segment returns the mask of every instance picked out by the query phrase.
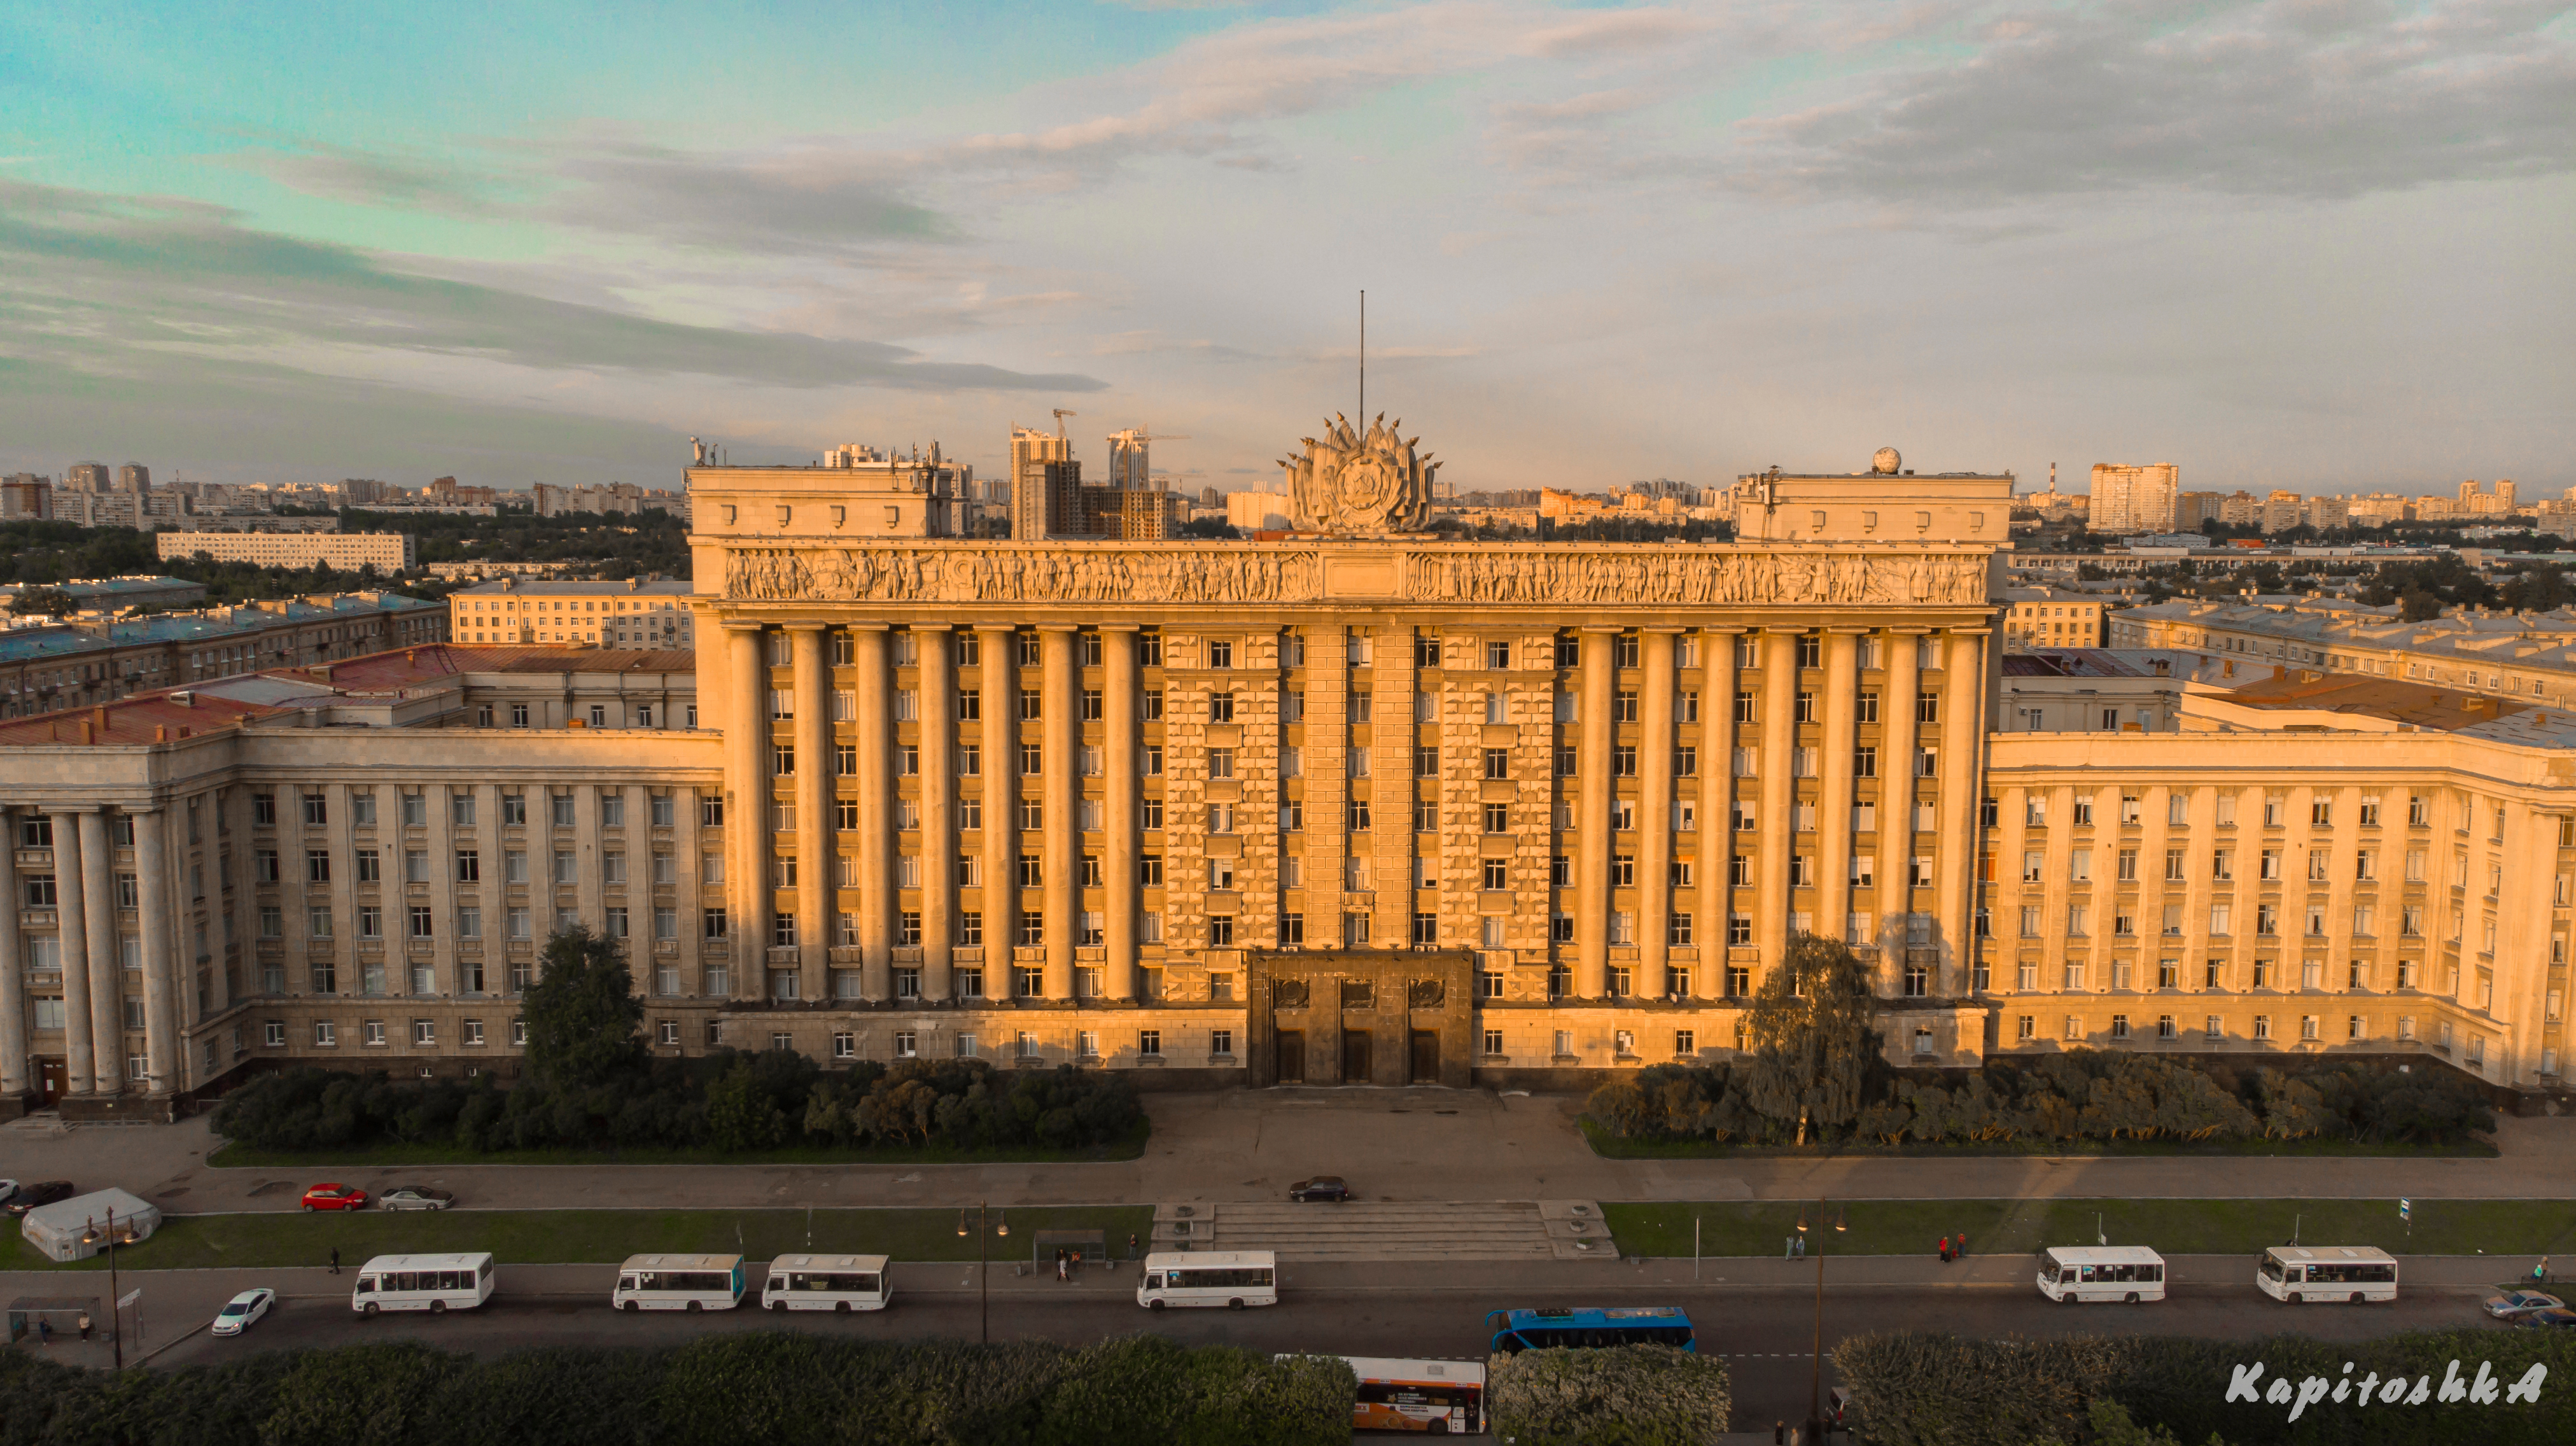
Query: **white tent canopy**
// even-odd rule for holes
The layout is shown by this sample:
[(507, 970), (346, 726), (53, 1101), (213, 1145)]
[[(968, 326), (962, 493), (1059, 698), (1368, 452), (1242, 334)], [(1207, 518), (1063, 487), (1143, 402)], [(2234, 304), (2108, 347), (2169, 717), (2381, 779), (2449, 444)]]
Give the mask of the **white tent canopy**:
[[(85, 1194), (31, 1210), (24, 1219), (22, 1233), (29, 1242), (54, 1261), (72, 1261), (92, 1257), (106, 1248), (105, 1234), (112, 1214), (116, 1235), (128, 1243), (145, 1239), (156, 1231), (163, 1217), (156, 1206), (122, 1189), (111, 1188)], [(98, 1234), (96, 1243), (84, 1243), (84, 1235)]]

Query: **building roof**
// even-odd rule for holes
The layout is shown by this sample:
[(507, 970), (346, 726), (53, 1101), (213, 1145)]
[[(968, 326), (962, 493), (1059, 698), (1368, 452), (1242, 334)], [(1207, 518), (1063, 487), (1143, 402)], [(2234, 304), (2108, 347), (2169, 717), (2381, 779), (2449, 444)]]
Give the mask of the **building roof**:
[(2349, 601), (2303, 598), (2258, 600), (2248, 603), (2174, 601), (2131, 609), (2118, 615), (2122, 623), (2182, 623), (2315, 645), (2454, 656), (2465, 664), (2495, 664), (2549, 671), (2576, 672), (2576, 609), (2539, 613), (2455, 609), (2439, 617), (2417, 622), (2405, 622), (2395, 606), (2373, 606)]
[(473, 672), (538, 673), (694, 672), (696, 654), (682, 650), (616, 651), (572, 647), (490, 646), (427, 644), (327, 664), (259, 670), (183, 686), (138, 693), (113, 702), (0, 722), (0, 747), (69, 744), (134, 745), (168, 741), (229, 726), (296, 714), (340, 700), (392, 695)]
[[(2175, 667), (2175, 656), (2171, 651), (2147, 649), (2055, 648), (2041, 647), (2027, 652), (2003, 654), (1999, 660), (2004, 677), (2157, 677), (2189, 674), (2188, 663)], [(2156, 665), (2162, 661), (2169, 669), (2160, 673)]]
[[(2576, 747), (2576, 714), (2565, 709), (2535, 708), (2521, 702), (2400, 680), (2363, 675), (2280, 668), (2274, 676), (2230, 688), (2192, 689), (2186, 695), (2186, 712), (2214, 716), (2238, 709), (2277, 719), (2280, 727), (2334, 730), (2341, 724), (2354, 731), (2431, 731), (2549, 749)], [(2199, 706), (2215, 702), (2222, 707), (2216, 715)]]
[(343, 617), (439, 609), (439, 604), (394, 594), (377, 592), (324, 595), (274, 602), (154, 615), (105, 623), (11, 630), (0, 634), (0, 664), (105, 651), (132, 646), (223, 640), (283, 626)]
[(549, 596), (645, 595), (659, 597), (684, 597), (693, 595), (693, 584), (686, 580), (535, 580), (512, 578), (495, 579), (457, 590), (450, 598), (486, 595)]

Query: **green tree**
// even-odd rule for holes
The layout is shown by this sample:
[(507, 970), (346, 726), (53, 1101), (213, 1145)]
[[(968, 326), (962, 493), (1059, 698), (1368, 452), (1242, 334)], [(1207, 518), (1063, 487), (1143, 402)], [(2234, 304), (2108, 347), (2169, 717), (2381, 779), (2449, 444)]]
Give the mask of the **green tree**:
[(77, 606), (70, 594), (60, 587), (26, 587), (11, 600), (10, 613), (23, 616), (39, 614), (59, 619), (75, 612)]
[(1798, 1142), (1804, 1144), (1811, 1130), (1850, 1126), (1860, 1115), (1864, 1085), (1880, 1048), (1867, 969), (1845, 944), (1830, 939), (1801, 934), (1791, 943), (1780, 965), (1758, 991), (1746, 1025), (1755, 1060), (1741, 1075), (1751, 1108), (1784, 1126), (1795, 1123)]
[(541, 955), (539, 975), (526, 992), (523, 1014), (527, 1029), (526, 1057), (531, 1081), (560, 1092), (581, 1092), (614, 1085), (644, 1072), (649, 1057), (641, 1032), (643, 1009), (620, 943), (577, 924), (551, 935)]

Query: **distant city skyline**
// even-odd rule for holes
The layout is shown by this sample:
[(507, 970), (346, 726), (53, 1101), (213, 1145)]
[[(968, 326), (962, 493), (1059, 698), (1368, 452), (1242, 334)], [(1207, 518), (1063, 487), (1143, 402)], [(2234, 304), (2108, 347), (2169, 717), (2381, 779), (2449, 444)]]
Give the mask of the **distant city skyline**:
[(1124, 427), (1184, 436), (1153, 456), (1176, 487), (1268, 488), (1279, 456), (1356, 401), (1356, 292), (1370, 292), (1369, 409), (1403, 417), (1461, 490), (1610, 487), (1638, 478), (1860, 468), (1885, 444), (1922, 470), (2011, 471), (2033, 488), (2059, 463), (2177, 460), (2200, 487), (2437, 494), (2472, 476), (2552, 497), (2574, 484), (2576, 280), (2563, 260), (2576, 183), (2576, 27), (2548, 7), (2063, 4), (1553, 5), (1532, 0), (900, 6), (667, 7), (606, 18), (569, 7), (284, 4), (253, 10), (102, 0), (14, 17), (0, 96), (0, 473), (141, 461), (160, 479), (672, 485), (697, 434), (743, 461), (801, 461), (842, 443), (929, 444), (1004, 476), (1008, 430), (1065, 407), (1087, 471)]

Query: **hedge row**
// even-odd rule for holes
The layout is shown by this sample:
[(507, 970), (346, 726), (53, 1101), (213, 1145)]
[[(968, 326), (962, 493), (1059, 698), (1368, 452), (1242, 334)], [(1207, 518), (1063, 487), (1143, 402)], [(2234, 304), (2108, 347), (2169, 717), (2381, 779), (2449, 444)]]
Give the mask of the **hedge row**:
[[(2359, 1063), (2297, 1073), (2264, 1066), (2249, 1072), (2148, 1055), (2079, 1049), (2029, 1060), (1997, 1059), (1952, 1085), (1889, 1075), (1874, 1081), (1849, 1136), (1874, 1144), (2140, 1139), (2319, 1138), (2447, 1144), (2496, 1127), (2494, 1113), (2474, 1086), (2445, 1070)], [(1635, 1138), (1765, 1143), (1785, 1137), (1784, 1123), (1755, 1109), (1743, 1082), (1726, 1066), (1659, 1065), (1599, 1087), (1588, 1102), (1591, 1118), (1615, 1134)]]
[[(2405, 1334), (2354, 1344), (2283, 1335), (2249, 1342), (2167, 1337), (1978, 1340), (1937, 1333), (1901, 1333), (1848, 1337), (1836, 1350), (1836, 1365), (1853, 1398), (1864, 1439), (1880, 1446), (2073, 1446), (2098, 1440), (2096, 1405), (2116, 1402), (2141, 1428), (2166, 1431), (2185, 1444), (2219, 1438), (2230, 1446), (2328, 1442), (2420, 1446), (2476, 1442), (2481, 1446), (2576, 1442), (2576, 1342), (2563, 1333), (2469, 1328)], [(2228, 1398), (2240, 1382), (2260, 1399)], [(2517, 1385), (2536, 1388), (2536, 1398), (2515, 1399)], [(2385, 1397), (2392, 1383), (2403, 1382), (2396, 1401)], [(2358, 1398), (2365, 1383), (2374, 1387), (2367, 1405)]]
[(1317, 1446), (1350, 1441), (1356, 1380), (1338, 1357), (1277, 1357), (1226, 1347), (1185, 1347), (1158, 1336), (1131, 1336), (1080, 1349), (1033, 1341), (1004, 1344), (846, 1342), (784, 1332), (712, 1337), (675, 1350), (535, 1350), (485, 1362), (408, 1343), (258, 1355), (223, 1365), (114, 1376), (65, 1368), (18, 1351), (0, 1353), (0, 1446), (525, 1446), (675, 1446), (706, 1441), (768, 1446), (1107, 1446), (1146, 1440), (1176, 1446)]
[(1080, 1147), (1126, 1138), (1140, 1125), (1143, 1113), (1126, 1081), (1109, 1073), (1073, 1069), (998, 1071), (981, 1059), (861, 1064), (829, 1072), (794, 1050), (658, 1061), (629, 1081), (571, 1089), (531, 1079), (502, 1090), (486, 1075), (470, 1081), (413, 1081), (303, 1067), (256, 1079), (226, 1095), (214, 1119), (217, 1132), (253, 1148), (304, 1151), (362, 1148), (381, 1143), (450, 1145), (477, 1152), (600, 1145), (752, 1151), (798, 1146)]
[(1727, 1434), (1732, 1410), (1731, 1381), (1724, 1361), (1663, 1345), (1644, 1344), (1595, 1349), (1547, 1349), (1492, 1357), (1488, 1367), (1488, 1433), (1526, 1446), (1707, 1446)]

